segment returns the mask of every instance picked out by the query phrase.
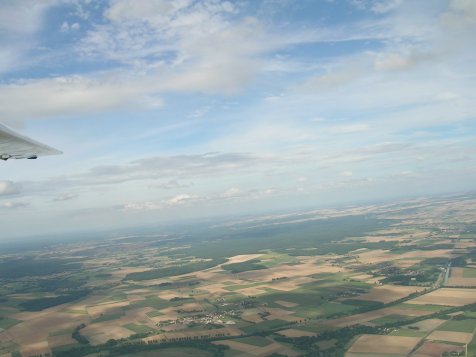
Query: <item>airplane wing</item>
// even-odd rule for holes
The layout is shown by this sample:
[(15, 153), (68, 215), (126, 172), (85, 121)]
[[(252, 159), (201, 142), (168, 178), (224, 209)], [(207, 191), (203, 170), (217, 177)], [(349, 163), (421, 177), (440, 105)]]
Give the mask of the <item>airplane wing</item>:
[(35, 159), (39, 156), (61, 154), (62, 152), (27, 137), (19, 134), (4, 125), (0, 124), (0, 160), (17, 159)]

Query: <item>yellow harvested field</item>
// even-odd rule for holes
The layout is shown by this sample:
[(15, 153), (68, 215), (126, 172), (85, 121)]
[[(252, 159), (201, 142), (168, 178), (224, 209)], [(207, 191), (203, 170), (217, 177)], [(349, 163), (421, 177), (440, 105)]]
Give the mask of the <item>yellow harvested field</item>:
[(420, 262), (423, 259), (403, 259), (401, 260), (397, 260), (393, 262), (393, 266), (394, 265), (400, 268), (408, 268)]
[(363, 294), (354, 299), (377, 301), (387, 303), (400, 299), (409, 295), (416, 292), (423, 290), (423, 287), (406, 286), (386, 285), (381, 286), (373, 287), (369, 293)]
[(317, 336), (317, 333), (295, 329), (285, 329), (287, 330), (282, 330), (276, 333), (278, 334), (289, 338), (304, 337), (312, 337)]
[(270, 315), (265, 318), (268, 320), (273, 320), (277, 319), (292, 322), (298, 321), (300, 319), (294, 316), (290, 316), (295, 312), (291, 311), (288, 311), (283, 309), (275, 308), (264, 308), (266, 309), (262, 309), (270, 314)]
[(256, 323), (262, 322), (263, 320), (258, 314), (262, 312), (262, 310), (261, 309), (253, 308), (254, 309), (249, 309), (245, 310), (243, 314), (241, 315), (241, 319), (242, 319), (249, 322)]
[(247, 288), (241, 289), (235, 291), (237, 292), (247, 296), (255, 296), (263, 294), (267, 293), (266, 292), (265, 290), (262, 290), (257, 287), (251, 287)]
[(455, 244), (455, 248), (458, 249), (471, 248), (476, 246), (476, 244), (475, 242), (467, 241), (465, 242), (459, 242)]
[(101, 344), (106, 342), (111, 339), (117, 339), (126, 338), (135, 333), (131, 331), (118, 325), (117, 320), (100, 323), (90, 324), (81, 330), (81, 334), (85, 336), (90, 342), (93, 345)]
[(203, 311), (203, 306), (198, 303), (188, 303), (175, 308), (176, 311), (180, 310), (184, 312), (192, 312)]
[(464, 268), (458, 267), (452, 267), (450, 271), (450, 277), (453, 278), (463, 278), (463, 276)]
[(22, 345), (20, 352), (21, 352), (22, 356), (33, 356), (44, 355), (48, 353), (52, 354), (51, 353), (51, 351), (48, 345), (48, 343), (45, 339), (45, 341), (35, 343), (27, 344)]
[(398, 236), (366, 236), (368, 237), (364, 237), (364, 241), (368, 243), (377, 243), (383, 241), (399, 241), (402, 239)]
[(147, 315), (148, 312), (154, 311), (154, 309), (149, 307), (144, 307), (142, 308), (138, 308), (126, 311), (124, 316), (119, 319), (115, 320), (118, 324), (125, 324), (133, 322), (137, 322), (139, 321), (142, 323), (153, 323)]
[(237, 263), (241, 263), (247, 261), (258, 258), (264, 254), (248, 254), (246, 255), (238, 255), (228, 258), (228, 260), (225, 264)]
[(131, 303), (139, 301), (143, 301), (144, 299), (145, 298), (141, 295), (128, 295), (127, 297), (127, 301), (128, 299), (129, 303)]
[(298, 353), (280, 344), (275, 342), (263, 347), (256, 346), (240, 342), (234, 341), (215, 341), (214, 344), (221, 345), (225, 345), (230, 347), (231, 349), (242, 352), (246, 354), (246, 356), (254, 356), (263, 357), (268, 356), (274, 353), (284, 354), (290, 357), (298, 356)]
[(171, 291), (168, 291), (162, 292), (158, 294), (158, 297), (165, 300), (170, 300), (177, 297), (182, 298), (190, 297), (187, 295), (189, 294), (184, 294), (179, 290), (175, 290)]
[(92, 306), (88, 306), (87, 309), (88, 314), (93, 318), (93, 319), (98, 317), (103, 314), (110, 313), (114, 311), (116, 311), (122, 307), (127, 306), (129, 305), (129, 301), (118, 301), (120, 302), (106, 303)]
[(129, 268), (124, 268), (114, 271), (111, 272), (112, 275), (120, 277), (125, 277), (126, 275), (131, 273), (142, 272), (146, 271), (151, 270), (150, 268), (128, 267)]
[(149, 291), (151, 290), (142, 288), (140, 289), (134, 289), (127, 291), (124, 292), (128, 295), (131, 294), (133, 295), (136, 294), (146, 294), (151, 292)]
[(53, 336), (48, 337), (48, 344), (50, 348), (72, 344), (78, 343), (77, 342), (77, 341), (71, 337), (71, 333), (63, 335)]
[(461, 306), (472, 303), (476, 302), (476, 294), (474, 289), (454, 288), (441, 288), (406, 302), (410, 304), (425, 305), (429, 304), (433, 305), (456, 306)]
[(431, 331), (435, 329), (445, 322), (446, 322), (446, 320), (440, 319), (426, 319), (428, 320), (423, 320), (415, 323), (410, 326), (418, 327), (419, 330), (424, 332)]
[(448, 282), (447, 286), (464, 287), (475, 287), (476, 285), (476, 278), (468, 278), (460, 277), (462, 278), (451, 277), (448, 281)]
[(367, 251), (362, 253), (356, 254), (357, 259), (362, 263), (365, 264), (373, 264), (395, 260), (398, 256), (393, 254), (389, 254), (387, 250), (375, 249), (376, 250)]
[(437, 249), (433, 250), (428, 250), (422, 251), (424, 250), (413, 251), (407, 252), (403, 254), (399, 255), (399, 259), (423, 259), (439, 257), (451, 257), (452, 250), (450, 249)]
[(200, 287), (200, 289), (206, 290), (212, 294), (222, 293), (226, 293), (230, 292), (224, 289), (225, 286), (222, 284), (210, 284), (205, 286)]
[(150, 318), (154, 323), (158, 323), (170, 320), (175, 320), (178, 318), (178, 314), (175, 309), (175, 307), (170, 307), (165, 309), (159, 310), (163, 315), (158, 316)]
[(391, 307), (383, 309), (384, 310), (386, 315), (398, 315), (414, 317), (419, 316), (423, 316), (428, 315), (432, 313), (431, 311), (414, 309), (410, 309), (396, 306), (397, 307)]
[(7, 352), (9, 353), (0, 354), (0, 357), (12, 357), (11, 353)]
[(232, 349), (249, 354), (254, 350), (258, 349), (262, 348), (261, 347), (249, 344), (236, 341), (217, 341), (212, 343), (219, 345), (224, 345), (228, 346)]
[(281, 305), (281, 306), (290, 308), (298, 306), (299, 305), (295, 303), (282, 300), (279, 300), (275, 301), (275, 303)]
[(428, 340), (439, 341), (444, 341), (458, 343), (463, 343), (467, 344), (468, 343), (472, 340), (473, 334), (471, 333), (460, 332), (450, 331), (433, 331), (427, 338)]
[(351, 353), (374, 354), (392, 354), (405, 356), (415, 347), (420, 340), (420, 337), (408, 337), (384, 335), (361, 335), (354, 343), (348, 351)]

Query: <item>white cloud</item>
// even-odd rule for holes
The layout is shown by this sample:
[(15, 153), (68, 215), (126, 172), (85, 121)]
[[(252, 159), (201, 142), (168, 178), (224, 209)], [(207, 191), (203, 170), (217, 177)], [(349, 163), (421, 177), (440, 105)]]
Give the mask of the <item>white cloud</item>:
[(61, 26), (60, 29), (61, 32), (69, 32), (70, 30), (74, 31), (78, 31), (80, 28), (80, 24), (76, 22), (70, 24), (66, 21), (64, 21)]
[(236, 11), (236, 7), (229, 2), (205, 1), (201, 2), (181, 1), (174, 2), (142, 0), (137, 1), (121, 0), (112, 3), (105, 13), (105, 17), (109, 22), (95, 26), (80, 43), (78, 50), (82, 55), (91, 58), (107, 58), (134, 66), (139, 65), (142, 70), (149, 68), (149, 76), (155, 76), (157, 88), (161, 90), (182, 91), (193, 91), (217, 93), (234, 93), (242, 88), (253, 76), (256, 71), (256, 56), (267, 51), (267, 47), (259, 40), (261, 31), (257, 21), (246, 19), (242, 22), (231, 20), (228, 15)]
[(15, 183), (11, 181), (5, 180), (1, 181), (0, 182), (0, 196), (4, 196), (15, 195), (20, 193), (20, 186)]
[(28, 203), (19, 201), (5, 201), (0, 204), (0, 208), (9, 209), (16, 209), (28, 207), (29, 205)]
[(193, 194), (189, 194), (183, 193), (158, 202), (147, 201), (145, 202), (132, 202), (125, 204), (120, 208), (124, 210), (137, 211), (151, 211), (160, 210), (168, 207), (184, 205), (185, 204), (192, 203), (200, 199), (199, 195)]
[(58, 0), (47, 0), (43, 1), (27, 0), (5, 0), (0, 2), (0, 74), (22, 66), (28, 59), (26, 57), (29, 49), (35, 46), (35, 35), (43, 24), (46, 11), (52, 6), (57, 4)]
[(69, 30), (69, 26), (68, 22), (64, 21), (66, 22), (63, 22), (60, 28), (60, 31), (63, 32), (67, 32)]
[(327, 128), (327, 130), (332, 134), (341, 134), (358, 133), (367, 131), (371, 128), (365, 123), (352, 123), (348, 124), (333, 125)]
[(184, 204), (197, 199), (200, 196), (193, 194), (179, 194), (166, 200), (166, 204), (169, 205), (179, 205)]
[(240, 189), (236, 187), (232, 187), (221, 194), (221, 197), (225, 198), (229, 198), (238, 196), (239, 195), (241, 191)]
[(34, 1), (36, 0), (5, 0), (0, 3), (0, 30), (7, 31), (11, 34), (31, 34), (36, 32), (41, 25), (44, 19), (44, 12), (51, 6), (59, 2), (55, 0)]
[(157, 210), (162, 208), (162, 205), (158, 203), (150, 202), (144, 202), (136, 203), (138, 202), (134, 202), (132, 203), (128, 203), (123, 206), (122, 209), (126, 210), (135, 211), (142, 211)]
[(375, 12), (375, 13), (382, 14), (393, 10), (402, 5), (403, 1), (404, 0), (379, 0), (374, 2), (371, 6), (371, 10)]
[[(6, 119), (7, 123), (25, 119), (45, 118), (53, 116), (76, 115), (107, 110), (117, 110), (121, 108), (134, 106), (138, 107), (144, 104), (147, 98), (143, 96), (146, 90), (143, 84), (126, 82), (105, 75), (101, 78), (93, 79), (82, 76), (59, 77), (52, 79), (43, 79), (0, 85), (0, 116)], [(22, 103), (23, 99), (28, 97), (28, 105), (16, 105), (11, 103)]]

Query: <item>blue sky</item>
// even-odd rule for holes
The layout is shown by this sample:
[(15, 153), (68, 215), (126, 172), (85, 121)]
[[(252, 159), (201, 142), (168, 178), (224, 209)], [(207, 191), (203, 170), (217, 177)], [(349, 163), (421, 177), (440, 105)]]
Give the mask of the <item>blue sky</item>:
[(476, 2), (469, 0), (333, 0), (194, 1), (134, 0), (98, 1), (62, 0), (24, 1), (3, 0), (0, 4), (0, 121), (23, 133), (64, 151), (62, 156), (4, 162), (0, 166), (0, 219), (2, 238), (88, 229), (104, 229), (155, 224), (186, 219), (336, 205), (342, 203), (474, 190), (476, 142), (475, 107), (476, 47), (473, 39), (476, 28)]

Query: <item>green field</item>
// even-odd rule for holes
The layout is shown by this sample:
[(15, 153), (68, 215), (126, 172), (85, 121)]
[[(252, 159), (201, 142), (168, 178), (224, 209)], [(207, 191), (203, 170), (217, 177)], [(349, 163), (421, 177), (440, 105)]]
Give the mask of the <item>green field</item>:
[(14, 313), (14, 312), (7, 310), (0, 310), (0, 318), (3, 317), (7, 316), (13, 313)]
[(235, 341), (248, 344), (259, 347), (263, 347), (268, 345), (272, 343), (270, 340), (259, 336), (252, 336), (248, 337), (235, 339)]
[(298, 263), (298, 260), (294, 257), (291, 256), (287, 254), (278, 253), (274, 252), (270, 252), (268, 253), (263, 255), (259, 257), (260, 263), (268, 268), (285, 264), (288, 265), (292, 265)]
[(476, 278), (476, 268), (464, 268), (463, 273), (463, 277), (466, 278)]
[(438, 330), (445, 331), (466, 332), (473, 333), (473, 332), (476, 328), (476, 319), (453, 319), (446, 322), (438, 328)]
[(19, 346), (19, 345), (13, 342), (9, 341), (10, 342), (1, 342), (0, 345), (0, 355), (7, 354), (7, 357), (9, 352), (11, 352), (10, 353), (17, 350)]
[(14, 319), (2, 317), (0, 317), (0, 329), (7, 329), (21, 322), (21, 321)]
[(121, 326), (124, 327), (136, 333), (147, 333), (151, 331), (154, 331), (154, 329), (146, 325), (141, 324), (129, 323)]
[(94, 323), (98, 323), (113, 320), (121, 318), (123, 315), (124, 317), (124, 312), (120, 313), (112, 314), (106, 314), (102, 315), (95, 319), (90, 322)]
[(57, 330), (49, 332), (49, 336), (54, 336), (67, 335), (71, 335), (71, 334), (73, 331), (73, 329), (69, 328), (70, 329), (65, 329)]
[(400, 315), (388, 315), (383, 317), (372, 320), (370, 320), (370, 322), (377, 325), (381, 325), (390, 324), (398, 322), (403, 322), (409, 319), (408, 318), (408, 317)]
[(476, 333), (473, 337), (472, 341), (468, 344), (467, 349), (468, 354), (466, 355), (471, 357), (476, 356)]
[(159, 316), (164, 315), (162, 312), (155, 310), (156, 311), (151, 311), (146, 313), (147, 316), (150, 317), (155, 317)]
[(247, 261), (238, 263), (234, 263), (222, 265), (222, 269), (229, 271), (233, 274), (237, 274), (243, 272), (255, 270), (260, 270), (265, 269), (268, 267), (262, 264), (261, 264), (259, 259), (254, 259)]
[(404, 303), (399, 304), (395, 306), (397, 307), (401, 307), (402, 308), (416, 310), (429, 311), (436, 312), (443, 311), (448, 309), (449, 308), (445, 306), (433, 305), (420, 305)]

